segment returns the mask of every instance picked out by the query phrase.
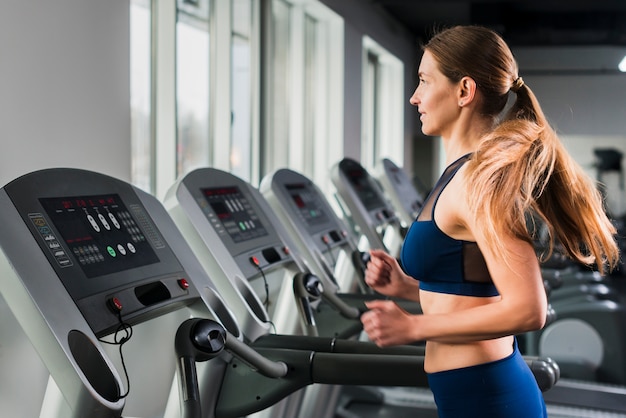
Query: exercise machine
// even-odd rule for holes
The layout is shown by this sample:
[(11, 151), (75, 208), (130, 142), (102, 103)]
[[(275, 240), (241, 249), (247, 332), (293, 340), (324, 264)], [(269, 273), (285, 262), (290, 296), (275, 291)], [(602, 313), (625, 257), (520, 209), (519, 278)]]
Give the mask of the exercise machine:
[[(253, 329), (246, 324), (244, 334), (252, 339), (271, 330), (278, 333), (329, 336), (348, 338), (355, 336), (361, 331), (360, 312), (365, 308), (363, 304), (350, 305), (337, 296), (337, 285), (326, 277), (315, 275), (300, 254), (284, 227), (261, 193), (247, 182), (230, 173), (214, 168), (199, 168), (182, 177), (167, 192), (164, 204), (180, 229), (207, 270), (214, 273), (216, 285), (231, 303), (238, 318), (254, 317), (259, 318)], [(298, 308), (299, 315), (294, 315), (294, 307)]]
[(424, 198), (418, 191), (413, 183), (404, 170), (388, 158), (383, 158), (375, 169), (375, 175), (378, 179), (386, 195), (391, 202), (396, 211), (397, 215), (404, 227), (408, 229), (414, 220), (416, 219), (423, 204)]
[(292, 236), (300, 254), (318, 274), (325, 274), (332, 278), (343, 292), (357, 292), (366, 293), (371, 292), (363, 281), (365, 268), (364, 255), (358, 248), (357, 239), (350, 228), (336, 213), (317, 186), (308, 178), (290, 169), (283, 168), (265, 176), (260, 183), (259, 190), (272, 208), (279, 216), (288, 232)]
[(346, 157), (331, 167), (331, 179), (336, 189), (337, 200), (347, 222), (350, 222), (357, 235), (362, 237), (358, 244), (361, 250), (371, 249), (384, 249), (393, 256), (398, 257), (404, 235), (406, 231), (399, 219), (394, 208), (387, 199), (378, 181), (357, 161)]
[[(412, 346), (383, 350), (370, 343), (346, 342), (302, 336), (262, 336), (254, 347), (243, 341), (236, 319), (162, 204), (154, 197), (122, 181), (97, 173), (76, 169), (48, 169), (21, 176), (0, 189), (0, 219), (3, 225), (0, 235), (0, 293), (4, 300), (3, 313), (10, 310), (11, 327), (3, 328), (2, 369), (14, 362), (17, 369), (38, 361), (37, 372), (2, 388), (14, 390), (13, 404), (3, 397), (3, 412), (16, 411), (14, 416), (64, 417), (238, 417), (268, 410), (301, 388), (316, 383), (331, 384), (424, 385), (423, 359)], [(4, 351), (11, 338), (31, 349)], [(266, 416), (283, 416), (284, 409), (276, 409)]]

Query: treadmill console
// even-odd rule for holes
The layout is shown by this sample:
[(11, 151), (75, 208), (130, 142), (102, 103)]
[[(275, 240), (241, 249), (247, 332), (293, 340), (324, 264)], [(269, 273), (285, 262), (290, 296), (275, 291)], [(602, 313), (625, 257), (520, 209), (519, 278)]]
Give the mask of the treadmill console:
[(300, 216), (309, 227), (313, 228), (318, 225), (323, 225), (329, 222), (327, 214), (325, 213), (319, 200), (309, 184), (301, 183), (292, 183), (284, 185), (287, 191)]
[(379, 177), (380, 181), (403, 221), (408, 225), (417, 217), (423, 204), (423, 198), (417, 190), (405, 171), (390, 160), (385, 158), (381, 161), (380, 170), (381, 172)]
[[(349, 239), (348, 232), (339, 225), (332, 215), (325, 212), (332, 209), (322, 199), (319, 193), (315, 187), (311, 182), (286, 182), (283, 189), (289, 196), (288, 202), (289, 206), (303, 222), (300, 224), (306, 228), (308, 235), (314, 237), (314, 241), (318, 247), (323, 252), (335, 246), (343, 244)], [(284, 178), (279, 174), (285, 174), (285, 177), (292, 172), (277, 173), (278, 181)]]
[(112, 333), (122, 320), (132, 324), (177, 308), (198, 297), (196, 291), (189, 287), (185, 271), (155, 225), (135, 190), (128, 184), (106, 176), (81, 170), (55, 169), (32, 173), (19, 178), (5, 186), (5, 190), (45, 256), (95, 334), (101, 336)]
[[(29, 214), (29, 217), (46, 243), (49, 251), (60, 267), (71, 266), (75, 259), (88, 279), (154, 263), (159, 260), (135, 218), (124, 204), (118, 194), (96, 196), (70, 196), (38, 199), (52, 223), (60, 233), (60, 238), (53, 234), (44, 216), (40, 213)], [(62, 241), (74, 256), (73, 261), (63, 249), (59, 241)], [(155, 235), (151, 225), (143, 223), (150, 234)], [(156, 242), (162, 248), (162, 242)]]
[(393, 212), (383, 199), (380, 189), (369, 174), (358, 162), (348, 159), (344, 159), (339, 163), (339, 168), (344, 174), (362, 205), (371, 216), (379, 222), (383, 222), (387, 221), (395, 216)]
[(221, 240), (226, 250), (235, 261), (247, 278), (253, 277), (259, 273), (259, 268), (265, 269), (278, 267), (293, 260), (281, 237), (277, 233), (266, 213), (259, 205), (259, 201), (251, 194), (259, 191), (254, 190), (244, 181), (229, 173), (213, 169), (198, 169), (187, 174), (181, 182)]
[(201, 205), (205, 214), (213, 227), (220, 236), (228, 235), (235, 244), (259, 237), (267, 236), (268, 233), (256, 212), (238, 187), (234, 186), (232, 187), (206, 188), (200, 189), (208, 205)]

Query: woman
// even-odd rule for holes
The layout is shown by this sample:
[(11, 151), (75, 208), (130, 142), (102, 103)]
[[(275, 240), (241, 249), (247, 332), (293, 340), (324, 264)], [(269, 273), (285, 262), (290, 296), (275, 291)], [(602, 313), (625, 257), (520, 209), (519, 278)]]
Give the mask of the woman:
[[(407, 234), (401, 253), (402, 269), (394, 258), (381, 251), (372, 250), (366, 273), (366, 283), (381, 294), (420, 301), (423, 314), (411, 315), (389, 300), (368, 301), (368, 311), (362, 315), (363, 326), (371, 340), (381, 347), (426, 340), (425, 367), (440, 417), (547, 417), (543, 396), (517, 348), (513, 335), (539, 329), (545, 324), (547, 302), (538, 259), (526, 221), (531, 215), (545, 221), (553, 242), (558, 242), (572, 258), (587, 264), (595, 263), (602, 273), (614, 267), (619, 257), (614, 228), (605, 214), (600, 196), (593, 182), (569, 156), (543, 114), (535, 96), (519, 75), (516, 61), (503, 39), (490, 29), (474, 26), (458, 26), (439, 32), (425, 46), (419, 69), (419, 84), (409, 102), (417, 107), (424, 135), (441, 136), (448, 165)], [(512, 104), (505, 110), (510, 93), (515, 95)]]

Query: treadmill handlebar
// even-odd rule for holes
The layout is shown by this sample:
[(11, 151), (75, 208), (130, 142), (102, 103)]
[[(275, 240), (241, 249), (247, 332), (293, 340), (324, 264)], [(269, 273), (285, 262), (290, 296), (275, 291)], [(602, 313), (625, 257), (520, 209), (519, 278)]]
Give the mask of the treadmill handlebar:
[(307, 323), (314, 321), (312, 312), (309, 313), (310, 309), (309, 303), (320, 298), (327, 302), (331, 307), (340, 313), (343, 317), (353, 319), (359, 319), (361, 314), (359, 309), (347, 304), (336, 295), (332, 290), (328, 291), (324, 287), (322, 281), (315, 274), (301, 272), (295, 275), (293, 281), (294, 291), (299, 301), (302, 305), (303, 314)]
[(181, 418), (201, 418), (202, 414), (197, 372), (195, 363), (209, 360), (219, 355), (225, 347), (226, 335), (225, 329), (216, 322), (203, 319), (194, 318), (184, 321), (178, 328), (175, 337), (175, 350), (178, 361), (177, 366), (181, 404)]
[(288, 367), (286, 363), (282, 361), (274, 361), (267, 358), (257, 352), (257, 351), (238, 339), (230, 333), (227, 333), (226, 343), (225, 348), (238, 359), (244, 362), (264, 376), (271, 378), (280, 378), (286, 376), (288, 371)]

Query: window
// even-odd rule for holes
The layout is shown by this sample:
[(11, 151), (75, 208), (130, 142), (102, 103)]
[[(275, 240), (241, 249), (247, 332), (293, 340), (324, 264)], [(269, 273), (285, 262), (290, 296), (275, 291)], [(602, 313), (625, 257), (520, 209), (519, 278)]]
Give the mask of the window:
[(258, 180), (259, 175), (260, 43), (259, 36), (260, 2), (251, 0), (131, 0), (131, 56), (132, 145), (133, 183), (158, 197), (163, 197), (177, 178), (198, 167), (211, 166), (230, 171), (248, 181)]
[(263, 149), (263, 172), (267, 173), (283, 167), (291, 168), (310, 178), (324, 191), (330, 191), (332, 187), (329, 177), (329, 168), (343, 156), (343, 20), (337, 15), (318, 1), (310, 0), (300, 1), (272, 0), (271, 5), (271, 29), (266, 68), (267, 75), (265, 90), (267, 94), (264, 104), (265, 113), (263, 117), (265, 122)]
[(152, 105), (151, 86), (152, 79), (151, 74), (151, 9), (149, 0), (130, 0), (130, 51), (131, 107), (131, 181), (138, 187), (148, 192), (154, 191), (153, 175), (154, 163), (151, 118)]
[(365, 37), (363, 41), (363, 90), (361, 162), (365, 168), (372, 169), (377, 166), (382, 158), (388, 158), (394, 161), (403, 161), (404, 141), (403, 135), (404, 115), (403, 103), (406, 99), (403, 94), (404, 88), (403, 78), (404, 70), (402, 62), (375, 42), (370, 37)]
[(232, 108), (230, 145), (229, 152), (229, 169), (235, 175), (247, 181), (251, 181), (253, 176), (253, 170), (258, 171), (258, 148), (254, 139), (259, 137), (254, 133), (259, 129), (253, 129), (253, 115), (258, 109), (255, 98), (258, 84), (258, 78), (254, 78), (256, 66), (253, 31), (254, 23), (254, 12), (251, 0), (233, 0), (232, 8), (231, 65), (231, 104)]
[(176, 177), (183, 175), (196, 168), (210, 165), (209, 124), (209, 0), (177, 0), (176, 40), (176, 121), (177, 127), (176, 150)]

